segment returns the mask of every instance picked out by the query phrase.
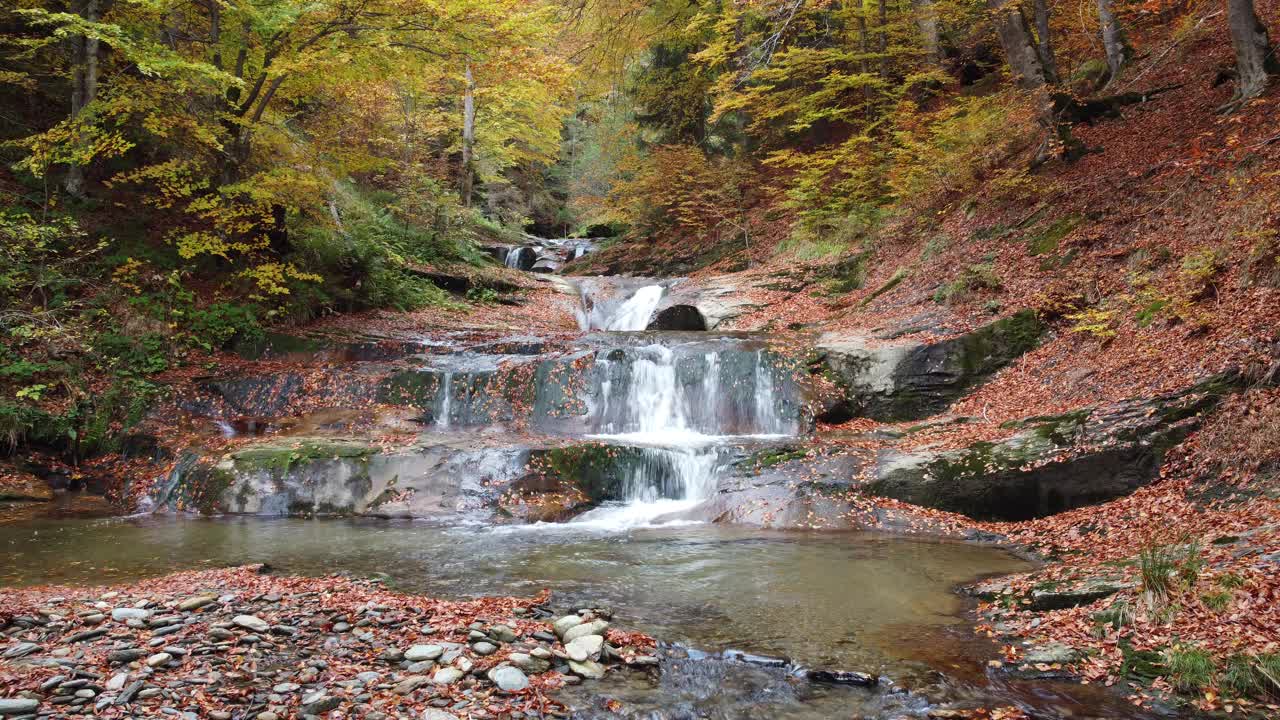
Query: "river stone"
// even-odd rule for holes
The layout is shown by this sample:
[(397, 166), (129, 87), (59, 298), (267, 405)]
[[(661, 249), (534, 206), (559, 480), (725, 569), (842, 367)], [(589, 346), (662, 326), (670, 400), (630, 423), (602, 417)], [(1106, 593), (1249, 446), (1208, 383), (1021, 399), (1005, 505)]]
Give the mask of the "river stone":
[(461, 679), (464, 675), (464, 671), (451, 667), (445, 667), (437, 671), (431, 680), (431, 682), (437, 685), (450, 685)]
[(505, 625), (495, 625), (489, 629), (488, 636), (497, 640), (503, 643), (511, 643), (516, 641), (519, 637), (511, 628)]
[(562, 636), (563, 642), (567, 644), (580, 637), (591, 635), (602, 635), (605, 630), (609, 627), (609, 622), (602, 620), (596, 620), (591, 622), (580, 624), (568, 629)]
[(420, 675), (414, 675), (406, 678), (399, 682), (394, 688), (394, 692), (401, 695), (408, 695), (418, 688), (430, 681), (427, 677)]
[(1078, 653), (1074, 648), (1058, 642), (1054, 642), (1028, 649), (1022, 661), (1029, 664), (1069, 664), (1077, 659)]
[(8, 648), (1, 657), (7, 659), (11, 659), (24, 657), (40, 650), (41, 646), (35, 643), (27, 642), (20, 642)]
[(322, 691), (317, 691), (309, 695), (304, 696), (301, 708), (304, 714), (313, 715), (319, 715), (335, 708), (341, 704), (341, 699), (337, 697), (331, 696)]
[(127, 673), (117, 673), (110, 678), (104, 687), (110, 691), (117, 691), (123, 689), (128, 679)]
[(0, 699), (0, 716), (12, 716), (25, 714), (35, 712), (39, 706), (39, 701), (34, 699), (24, 698), (8, 698), (4, 699)]
[(603, 665), (594, 661), (588, 660), (582, 662), (570, 660), (569, 665), (573, 673), (587, 679), (599, 679), (603, 677), (605, 673), (605, 669)]
[(241, 627), (257, 633), (266, 633), (270, 628), (269, 624), (256, 616), (250, 615), (238, 615), (233, 618), (233, 623)]
[(152, 611), (140, 608), (123, 607), (113, 609), (111, 613), (112, 619), (118, 622), (126, 622), (130, 620), (145, 620), (150, 617)]
[(475, 653), (481, 656), (487, 656), (492, 654), (498, 650), (497, 646), (489, 642), (482, 641), (474, 644), (472, 648)]
[(459, 720), (458, 716), (446, 711), (434, 708), (426, 708), (419, 713), (418, 718), (421, 720)]
[(444, 654), (445, 650), (441, 645), (429, 644), (431, 645), (415, 645), (411, 647), (403, 653), (403, 659), (412, 662), (418, 662), (426, 660), (436, 660)]
[(530, 654), (520, 653), (513, 653), (507, 658), (510, 662), (524, 671), (530, 674), (539, 674), (548, 671), (552, 664), (547, 660), (539, 657), (535, 657)]
[(516, 692), (524, 690), (530, 686), (527, 676), (519, 669), (511, 666), (500, 666), (487, 672), (488, 678), (504, 692)]
[(217, 595), (211, 594), (202, 594), (190, 597), (183, 600), (177, 605), (177, 609), (181, 611), (193, 611), (217, 601)]
[(565, 645), (566, 653), (572, 661), (583, 662), (598, 657), (605, 639), (599, 635), (585, 635), (571, 640)]
[(577, 615), (568, 615), (556, 620), (553, 624), (553, 629), (557, 636), (563, 637), (568, 630), (583, 623), (583, 619)]
[(147, 658), (146, 663), (149, 667), (159, 667), (167, 663), (173, 659), (173, 656), (166, 652), (159, 652)]

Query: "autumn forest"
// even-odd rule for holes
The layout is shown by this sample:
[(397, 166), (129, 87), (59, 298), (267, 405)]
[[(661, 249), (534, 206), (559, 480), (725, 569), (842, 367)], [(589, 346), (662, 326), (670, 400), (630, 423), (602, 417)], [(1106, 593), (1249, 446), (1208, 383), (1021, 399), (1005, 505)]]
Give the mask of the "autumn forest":
[(11, 718), (646, 718), (1271, 718), (1280, 714), (1280, 2), (1255, 0), (11, 0), (0, 11), (0, 715)]

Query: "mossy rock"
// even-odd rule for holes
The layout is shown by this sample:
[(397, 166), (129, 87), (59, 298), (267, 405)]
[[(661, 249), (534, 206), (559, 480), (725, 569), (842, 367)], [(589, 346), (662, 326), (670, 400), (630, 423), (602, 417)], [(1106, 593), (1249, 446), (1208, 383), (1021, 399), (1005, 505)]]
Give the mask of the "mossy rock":
[(295, 465), (313, 460), (347, 458), (366, 458), (378, 452), (376, 448), (355, 440), (325, 439), (312, 439), (255, 445), (230, 453), (235, 471), (252, 471), (259, 470), (282, 474), (287, 472)]
[(1082, 224), (1085, 219), (1080, 215), (1069, 215), (1049, 223), (1027, 237), (1028, 253), (1033, 256), (1049, 255), (1058, 252), (1060, 241)]

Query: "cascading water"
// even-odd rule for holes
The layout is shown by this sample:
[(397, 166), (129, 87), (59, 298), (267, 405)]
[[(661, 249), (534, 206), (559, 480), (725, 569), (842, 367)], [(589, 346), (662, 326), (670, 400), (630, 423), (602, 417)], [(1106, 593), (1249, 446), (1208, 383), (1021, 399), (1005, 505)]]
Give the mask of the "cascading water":
[(437, 427), (446, 428), (450, 427), (450, 417), (452, 410), (452, 401), (453, 389), (452, 387), (453, 373), (446, 370), (441, 377), (440, 406), (436, 414), (435, 423)]
[(600, 330), (613, 331), (640, 331), (645, 330), (665, 292), (665, 288), (658, 284), (649, 284), (640, 287), (628, 295), (619, 303), (615, 298), (595, 296), (590, 287), (584, 285), (580, 290), (581, 299), (580, 306), (576, 312), (579, 328), (584, 331)]
[(798, 425), (793, 413), (784, 412), (790, 385), (781, 395), (773, 357), (767, 350), (746, 346), (742, 340), (719, 340), (712, 349), (699, 341), (618, 348), (598, 353), (595, 360), (595, 393), (587, 415), (593, 438), (627, 448), (641, 459), (626, 466), (616, 500), (582, 515), (568, 526), (587, 529), (618, 530), (648, 524), (662, 516), (689, 510), (712, 496), (732, 454), (725, 450), (728, 445), (794, 434)]

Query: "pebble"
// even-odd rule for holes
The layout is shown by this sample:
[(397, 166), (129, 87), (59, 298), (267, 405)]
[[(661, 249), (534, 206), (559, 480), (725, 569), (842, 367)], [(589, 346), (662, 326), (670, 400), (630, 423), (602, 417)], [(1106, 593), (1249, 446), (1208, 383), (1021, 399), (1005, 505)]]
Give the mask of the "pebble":
[(481, 656), (487, 656), (492, 654), (497, 651), (498, 647), (488, 641), (481, 641), (474, 644), (472, 648), (475, 653)]
[(127, 673), (118, 673), (109, 679), (105, 686), (106, 690), (117, 691), (122, 689), (127, 681), (128, 677)]
[(158, 667), (166, 664), (173, 659), (173, 656), (165, 652), (159, 652), (147, 658), (146, 663), (149, 667)]
[(21, 642), (7, 649), (1, 657), (8, 659), (19, 658), (33, 653), (40, 650), (41, 646), (35, 643), (27, 642)]

